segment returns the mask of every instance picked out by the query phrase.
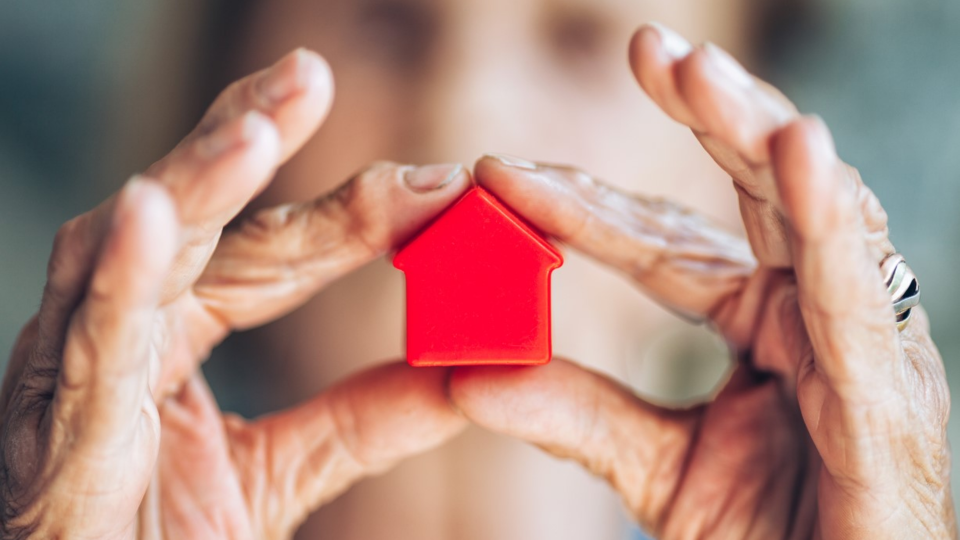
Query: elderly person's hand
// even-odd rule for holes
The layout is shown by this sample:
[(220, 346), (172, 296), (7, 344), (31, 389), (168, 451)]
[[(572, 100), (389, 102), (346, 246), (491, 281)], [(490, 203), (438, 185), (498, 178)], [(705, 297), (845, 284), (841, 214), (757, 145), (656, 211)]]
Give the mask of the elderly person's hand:
[(220, 413), (198, 367), (211, 348), (231, 331), (261, 324), (288, 312), (331, 281), (394, 248), (457, 198), (470, 184), (469, 174), (457, 166), (414, 167), (379, 164), (361, 173), (333, 193), (316, 201), (261, 211), (234, 230), (221, 230), (321, 124), (333, 95), (328, 66), (313, 53), (297, 50), (269, 69), (235, 83), (221, 95), (198, 126), (176, 149), (98, 208), (65, 224), (56, 238), (39, 313), (22, 332), (7, 370), (0, 402), (0, 538), (276, 538), (289, 535), (306, 514), (365, 475), (382, 471), (401, 458), (428, 449), (459, 432), (465, 423), (445, 399), (445, 371), (414, 371), (395, 364), (373, 369), (292, 410), (250, 422)]
[(779, 92), (751, 76), (723, 51), (711, 45), (694, 48), (669, 30), (649, 25), (635, 34), (630, 62), (642, 87), (669, 116), (690, 127), (714, 160), (733, 176), (750, 244), (714, 228), (705, 220), (671, 204), (624, 195), (575, 170), (508, 159), (483, 158), (476, 167), (476, 179), (547, 233), (626, 274), (665, 305), (681, 313), (710, 320), (736, 350), (739, 361), (730, 381), (710, 403), (687, 410), (669, 410), (647, 403), (613, 381), (560, 359), (546, 368), (458, 369), (451, 379), (451, 397), (470, 419), (490, 429), (523, 438), (558, 456), (571, 457), (607, 481), (621, 494), (629, 510), (646, 529), (661, 538), (952, 538), (957, 535), (949, 485), (950, 457), (946, 436), (949, 396), (941, 358), (931, 340), (924, 310), (916, 307), (906, 328), (900, 333), (879, 263), (894, 251), (888, 239), (884, 211), (853, 169), (838, 159), (828, 131), (818, 118), (802, 117)]

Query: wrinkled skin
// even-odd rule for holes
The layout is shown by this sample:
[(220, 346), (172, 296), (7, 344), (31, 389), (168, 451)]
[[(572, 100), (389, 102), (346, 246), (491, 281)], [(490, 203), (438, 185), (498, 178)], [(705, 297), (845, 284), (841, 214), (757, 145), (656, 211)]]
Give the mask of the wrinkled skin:
[(628, 275), (663, 304), (689, 316), (708, 320), (729, 342), (740, 358), (731, 379), (712, 402), (689, 410), (667, 410), (645, 402), (612, 380), (560, 359), (544, 369), (457, 369), (451, 381), (451, 396), (466, 416), (489, 429), (523, 438), (560, 457), (571, 457), (608, 481), (620, 494), (637, 520), (658, 538), (955, 538), (957, 534), (949, 485), (950, 457), (946, 436), (949, 396), (941, 358), (930, 338), (925, 313), (918, 309), (907, 328), (899, 334), (878, 265), (891, 252), (883, 209), (855, 171), (837, 158), (828, 130), (818, 118), (801, 116), (779, 92), (750, 76), (724, 52), (711, 45), (694, 49), (672, 31), (656, 26), (642, 28), (631, 44), (631, 64), (641, 85), (666, 113), (692, 129), (706, 150), (733, 177), (750, 243), (713, 228), (708, 221), (671, 204), (625, 195), (574, 169), (517, 161), (480, 160), (475, 177), (547, 233)]
[(544, 231), (632, 277), (662, 303), (688, 316), (709, 319), (740, 353), (740, 366), (715, 400), (694, 410), (670, 411), (645, 403), (614, 382), (562, 360), (538, 369), (411, 370), (393, 364), (358, 375), (298, 408), (251, 422), (221, 415), (197, 368), (210, 349), (230, 331), (265, 323), (293, 309), (329, 282), (400, 244), (466, 190), (471, 177), (459, 167), (376, 165), (314, 203), (264, 210), (233, 231), (221, 231), (321, 123), (333, 92), (323, 61), (301, 50), (227, 90), (184, 143), (103, 205), (65, 225), (56, 240), (41, 308), (18, 340), (3, 386), (0, 497), (3, 535), (14, 538), (276, 538), (288, 536), (306, 514), (356, 481), (457, 434), (465, 422), (448, 399), (469, 419), (489, 429), (524, 438), (559, 456), (571, 457), (609, 481), (641, 523), (663, 538), (713, 537), (724, 538), (950, 538), (956, 535), (949, 485), (949, 453), (945, 436), (949, 397), (940, 360), (921, 309), (904, 332), (898, 333), (877, 265), (891, 250), (882, 209), (854, 171), (838, 159), (822, 122), (799, 116), (789, 102), (714, 47), (693, 48), (665, 28), (645, 26), (631, 44), (631, 62), (640, 84), (666, 113), (692, 128), (707, 150), (735, 179), (750, 245), (672, 204), (624, 195), (573, 169), (489, 156), (476, 164), (475, 178)]
[(466, 422), (452, 410), (444, 394), (445, 371), (415, 372), (394, 363), (362, 373), (299, 407), (250, 422), (220, 412), (198, 368), (212, 347), (231, 331), (257, 325), (288, 312), (331, 281), (394, 248), (458, 197), (471, 183), (462, 166), (414, 167), (380, 163), (361, 173), (333, 193), (309, 203), (263, 210), (232, 231), (221, 229), (269, 180), (275, 171), (321, 124), (333, 93), (327, 65), (313, 53), (297, 50), (268, 70), (238, 82), (223, 93), (194, 132), (170, 154), (100, 207), (65, 224), (56, 238), (40, 313), (21, 333), (4, 382), (0, 493), (0, 538), (287, 538), (308, 513), (364, 476), (381, 472), (403, 457), (426, 450), (459, 432)]

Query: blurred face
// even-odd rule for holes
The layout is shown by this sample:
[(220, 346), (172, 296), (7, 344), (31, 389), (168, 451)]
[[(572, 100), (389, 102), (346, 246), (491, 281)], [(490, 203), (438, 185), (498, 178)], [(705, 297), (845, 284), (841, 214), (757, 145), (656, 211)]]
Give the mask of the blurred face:
[[(728, 181), (704, 154), (687, 131), (675, 125), (650, 103), (633, 80), (625, 60), (631, 32), (643, 21), (661, 20), (695, 39), (715, 41), (741, 54), (747, 22), (741, 0), (273, 0), (259, 3), (248, 20), (239, 54), (242, 72), (258, 70), (294, 47), (305, 46), (321, 52), (332, 65), (337, 89), (332, 114), (320, 132), (282, 172), (261, 204), (307, 199), (328, 190), (370, 162), (380, 159), (418, 163), (459, 161), (468, 165), (485, 152), (509, 153), (533, 160), (574, 164), (611, 183), (637, 193), (680, 200), (730, 223), (735, 223), (734, 200)], [(555, 351), (621, 373), (623, 363), (636, 362), (651, 334), (667, 321), (662, 312), (619, 280), (568, 254), (568, 265), (555, 275)], [(300, 315), (308, 337), (291, 352), (315, 369), (327, 369), (335, 377), (356, 367), (357, 363), (395, 356), (402, 351), (402, 300), (400, 275), (384, 264), (324, 295)], [(356, 339), (359, 320), (367, 338)]]
[[(730, 224), (736, 223), (735, 201), (729, 181), (705, 155), (689, 132), (672, 123), (646, 98), (632, 78), (626, 59), (629, 36), (640, 23), (659, 19), (695, 39), (713, 40), (742, 56), (745, 13), (740, 0), (275, 0), (260, 2), (247, 23), (238, 55), (242, 74), (262, 68), (294, 47), (307, 46), (324, 55), (332, 66), (337, 89), (333, 111), (318, 135), (287, 165), (258, 205), (309, 199), (327, 191), (373, 160), (473, 163), (482, 153), (507, 153), (533, 160), (573, 164), (631, 192), (680, 200)], [(417, 538), (448, 538), (450, 518), (460, 525), (454, 537), (513, 538), (536, 537), (566, 538), (615, 537), (616, 506), (608, 492), (575, 470), (529, 454), (473, 431), (443, 451), (405, 465), (387, 477), (359, 486), (322, 512), (316, 526), (341, 538), (385, 537), (374, 523), (393, 523)], [(700, 354), (688, 330), (620, 278), (568, 251), (565, 266), (554, 274), (554, 352), (629, 379), (641, 392), (670, 393), (670, 380), (659, 376), (677, 354)], [(287, 399), (304, 399), (332, 380), (382, 359), (403, 357), (403, 276), (385, 260), (342, 280), (292, 316), (261, 331), (274, 365), (294, 373), (283, 391)], [(686, 380), (703, 371), (687, 364)]]

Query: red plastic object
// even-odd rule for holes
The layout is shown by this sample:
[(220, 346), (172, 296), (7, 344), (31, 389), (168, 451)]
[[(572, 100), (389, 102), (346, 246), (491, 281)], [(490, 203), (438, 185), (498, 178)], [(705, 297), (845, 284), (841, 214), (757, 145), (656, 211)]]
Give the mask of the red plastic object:
[(532, 228), (487, 191), (477, 187), (468, 192), (399, 252), (394, 259), (394, 266), (405, 272), (407, 301), (407, 360), (413, 366), (496, 365), (543, 365), (551, 359), (550, 274), (563, 263), (562, 255)]

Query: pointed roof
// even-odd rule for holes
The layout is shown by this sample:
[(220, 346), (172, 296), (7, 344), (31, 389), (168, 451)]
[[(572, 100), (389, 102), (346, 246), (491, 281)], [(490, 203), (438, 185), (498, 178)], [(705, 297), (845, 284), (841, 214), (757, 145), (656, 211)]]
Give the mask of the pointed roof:
[(506, 248), (525, 245), (542, 253), (545, 266), (549, 268), (560, 267), (563, 259), (558, 250), (546, 240), (531, 226), (486, 190), (478, 186), (470, 190), (399, 251), (393, 261), (395, 267), (405, 271), (417, 267), (422, 260), (426, 265), (436, 261), (436, 255), (447, 249), (454, 249), (461, 251), (465, 248), (469, 249), (472, 242), (498, 242)]

